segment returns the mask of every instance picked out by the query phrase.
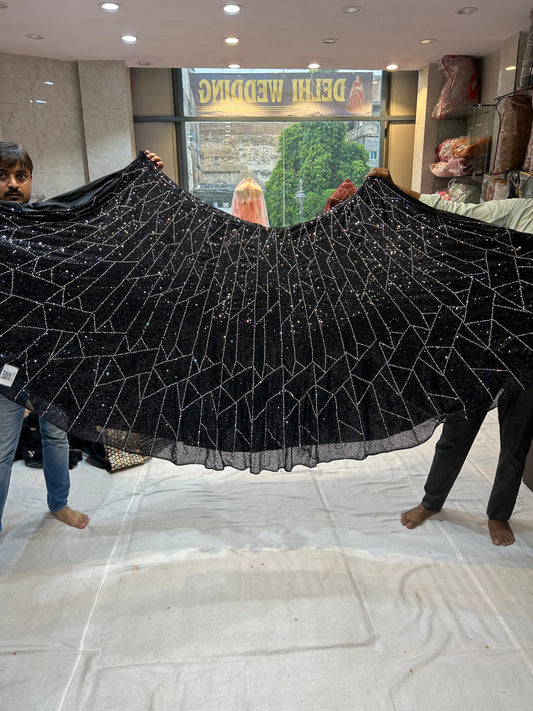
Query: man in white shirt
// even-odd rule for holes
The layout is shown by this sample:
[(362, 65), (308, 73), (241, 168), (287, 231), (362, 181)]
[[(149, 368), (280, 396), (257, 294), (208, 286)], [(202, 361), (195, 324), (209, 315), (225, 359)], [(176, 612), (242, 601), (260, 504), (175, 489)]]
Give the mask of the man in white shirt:
[[(437, 194), (421, 194), (401, 186), (397, 186), (404, 192), (433, 208), (439, 209), (486, 222), (491, 224), (533, 234), (533, 199), (517, 198), (502, 200), (494, 200), (481, 203), (464, 203), (445, 200)], [(365, 177), (379, 177), (393, 183), (389, 170), (382, 168), (375, 168)]]

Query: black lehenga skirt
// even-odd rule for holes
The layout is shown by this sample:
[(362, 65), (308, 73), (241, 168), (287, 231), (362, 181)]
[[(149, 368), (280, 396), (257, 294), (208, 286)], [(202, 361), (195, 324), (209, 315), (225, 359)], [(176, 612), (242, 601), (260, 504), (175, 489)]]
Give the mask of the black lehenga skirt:
[(418, 445), (445, 419), (464, 419), (533, 384), (533, 237), (431, 209), (380, 179), (369, 179), (356, 195), (313, 221), (281, 229), (267, 228), (232, 217), (184, 192), (141, 154), (127, 168), (58, 198), (32, 205), (0, 203), (0, 392), (82, 438), (182, 464), (195, 462), (217, 470), (227, 465), (256, 472), (351, 458)]

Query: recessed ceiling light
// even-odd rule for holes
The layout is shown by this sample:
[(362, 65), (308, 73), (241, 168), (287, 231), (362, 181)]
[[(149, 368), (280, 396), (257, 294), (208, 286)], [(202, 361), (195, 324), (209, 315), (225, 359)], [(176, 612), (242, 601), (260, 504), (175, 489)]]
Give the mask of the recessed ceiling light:
[(101, 2), (99, 3), (98, 4), (100, 8), (106, 12), (112, 13), (118, 11), (120, 7), (119, 3), (115, 2)]
[(511, 66), (507, 66), (505, 69), (505, 71), (511, 71), (516, 70), (516, 66), (512, 65)]
[(26, 37), (33, 40), (40, 40), (44, 39), (44, 36), (34, 33), (29, 33), (24, 36)]
[(325, 44), (334, 44), (339, 42), (339, 39), (337, 38), (325, 38), (320, 41)]
[(389, 71), (394, 71), (398, 69), (399, 67), (399, 65), (395, 64), (390, 64), (386, 66), (386, 70)]
[(239, 38), (233, 37), (228, 37), (224, 39), (224, 42), (229, 45), (235, 45), (239, 43)]
[(346, 6), (341, 8), (341, 11), (346, 14), (354, 14), (359, 12), (363, 9), (361, 8), (363, 7), (350, 5), (351, 6)]
[(478, 11), (478, 8), (473, 6), (466, 6), (468, 7), (463, 7), (456, 10), (456, 14), (465, 15), (472, 14)]
[(228, 68), (233, 69), (238, 69), (240, 68), (240, 64), (233, 63), (228, 65)]
[(223, 6), (222, 7), (222, 8), (225, 14), (234, 15), (239, 14), (242, 10), (242, 6), (241, 6), (237, 4), (227, 4)]
[(133, 44), (137, 42), (137, 37), (133, 35), (124, 35), (120, 37), (122, 41), (127, 44)]
[(309, 69), (318, 69), (320, 68), (320, 64), (318, 63), (310, 63), (308, 66)]
[(43, 82), (46, 86), (47, 85), (53, 86), (54, 84), (54, 82), (52, 81), (45, 81)]
[(151, 66), (151, 62), (150, 62), (146, 60), (138, 60), (137, 63), (137, 65), (145, 67), (146, 66)]
[(3, 1), (0, 1), (0, 9), (5, 9), (9, 7), (8, 3)]
[(438, 41), (436, 38), (427, 38), (419, 41), (421, 45), (422, 44), (429, 44), (434, 43)]

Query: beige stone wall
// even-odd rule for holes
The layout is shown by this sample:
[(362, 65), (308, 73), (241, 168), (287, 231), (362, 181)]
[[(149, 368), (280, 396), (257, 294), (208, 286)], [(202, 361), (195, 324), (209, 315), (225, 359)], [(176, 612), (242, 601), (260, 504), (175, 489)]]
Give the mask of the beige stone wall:
[[(396, 183), (402, 186), (410, 186), (412, 179), (415, 123), (391, 123), (388, 128), (387, 140), (385, 148), (386, 152), (386, 163)], [(389, 114), (395, 116), (415, 116), (417, 107), (418, 73), (411, 71), (402, 71), (391, 74), (390, 101)]]
[(131, 161), (133, 153), (133, 130), (130, 94), (125, 66), (122, 62), (76, 62), (6, 54), (0, 54), (0, 137), (4, 140), (22, 143), (30, 154), (34, 163), (33, 196), (40, 199), (54, 196), (121, 168)]
[(78, 70), (83, 124), (89, 180), (94, 180), (123, 167), (131, 160), (135, 153), (135, 144), (133, 130), (133, 116), (129, 83), (129, 73), (122, 61), (77, 61)]

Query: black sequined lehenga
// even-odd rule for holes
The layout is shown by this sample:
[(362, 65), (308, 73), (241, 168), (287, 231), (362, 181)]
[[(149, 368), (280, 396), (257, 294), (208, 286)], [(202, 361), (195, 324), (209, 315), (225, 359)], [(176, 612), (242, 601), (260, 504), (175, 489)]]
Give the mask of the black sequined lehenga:
[(228, 215), (184, 192), (140, 154), (126, 169), (37, 206), (0, 203), (0, 316), (2, 393), (83, 438), (183, 464), (196, 462), (217, 470), (227, 465), (257, 472), (367, 455), (418, 445), (446, 418), (463, 418), (533, 384), (533, 237), (433, 210), (379, 179), (368, 180), (358, 194), (313, 221), (281, 229), (266, 228)]

